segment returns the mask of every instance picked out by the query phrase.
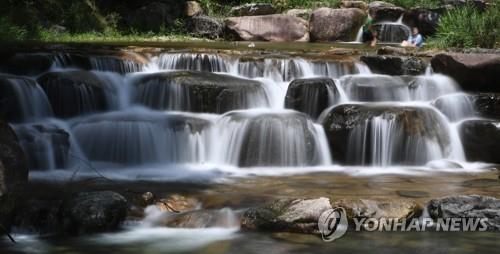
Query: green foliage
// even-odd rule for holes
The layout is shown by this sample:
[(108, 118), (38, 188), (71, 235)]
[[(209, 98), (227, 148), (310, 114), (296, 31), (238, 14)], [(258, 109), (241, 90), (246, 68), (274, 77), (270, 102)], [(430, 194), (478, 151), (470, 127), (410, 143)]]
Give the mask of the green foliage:
[(8, 20), (4, 17), (0, 17), (0, 40), (1, 42), (10, 41), (17, 41), (26, 39), (27, 35), (27, 31), (24, 29), (13, 24)]
[(432, 8), (436, 8), (440, 5), (441, 1), (439, 0), (385, 0), (385, 2), (391, 3), (397, 6), (399, 6), (408, 9), (415, 7)]
[(430, 45), (441, 48), (454, 47), (459, 47), (468, 48), (473, 47), (492, 48), (499, 47), (500, 39), (499, 31), (500, 27), (500, 5), (493, 6), (482, 12), (470, 5), (466, 6), (452, 10), (440, 18), (440, 20), (435, 38), (431, 39)]

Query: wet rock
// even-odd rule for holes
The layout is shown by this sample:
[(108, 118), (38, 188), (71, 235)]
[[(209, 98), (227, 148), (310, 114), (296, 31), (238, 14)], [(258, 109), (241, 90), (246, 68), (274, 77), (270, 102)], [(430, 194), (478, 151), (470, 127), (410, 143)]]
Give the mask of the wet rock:
[(371, 71), (375, 73), (390, 75), (419, 75), (424, 73), (427, 66), (422, 60), (416, 57), (397, 56), (387, 55), (368, 55), (364, 56), (360, 56), (360, 60), (367, 64)]
[(275, 201), (270, 204), (261, 207), (248, 209), (243, 215), (242, 222), (242, 228), (252, 230), (259, 230), (281, 232), (312, 233), (318, 233), (317, 221), (322, 212), (332, 208), (332, 207), (328, 198), (321, 197), (316, 199), (280, 199)]
[(57, 126), (52, 124), (29, 124), (25, 125), (16, 126), (16, 133), (19, 138), (19, 142), (29, 159), (29, 167), (32, 169), (50, 169), (63, 168), (67, 165), (70, 148), (69, 133)]
[(482, 117), (491, 118), (500, 120), (500, 93), (480, 93), (478, 94), (470, 95), (471, 100), (473, 104), (478, 115)]
[(309, 20), (311, 13), (312, 15), (313, 10), (311, 9), (289, 9), (291, 10), (287, 10), (284, 14), (288, 15), (293, 16), (304, 19), (305, 20)]
[(422, 35), (427, 36), (434, 35), (436, 31), (440, 16), (443, 12), (443, 9), (435, 9), (417, 8), (413, 8), (406, 12), (403, 21), (407, 24), (413, 27), (417, 27)]
[(362, 10), (355, 8), (342, 9), (320, 8), (312, 12), (310, 19), (310, 25), (311, 41), (354, 41), (360, 28), (365, 23), (366, 15)]
[(154, 198), (155, 198), (153, 193), (151, 192), (146, 192), (141, 195), (140, 204), (142, 206), (148, 206), (153, 204), (154, 202)]
[(195, 1), (186, 1), (186, 6), (185, 13), (187, 17), (192, 17), (196, 16), (201, 15), (205, 12), (204, 11), (199, 2)]
[(169, 28), (174, 26), (176, 20), (180, 18), (184, 15), (185, 5), (185, 1), (179, 1), (173, 0), (167, 2), (163, 1), (151, 2), (143, 6), (133, 10), (125, 16), (128, 24), (133, 27), (141, 31), (147, 32), (150, 31), (159, 32), (163, 28)]
[(108, 103), (105, 94), (105, 86), (94, 73), (85, 71), (67, 71), (63, 72), (52, 72), (45, 74), (37, 79), (37, 81), (45, 92), (55, 115), (59, 117), (65, 118), (77, 116), (93, 112), (103, 111), (108, 108)]
[(344, 8), (357, 8), (363, 10), (367, 10), (368, 8), (368, 6), (366, 2), (362, 1), (342, 1), (341, 3), (341, 7)]
[[(262, 83), (257, 81), (244, 79), (231, 76), (206, 72), (188, 71), (175, 71), (149, 74), (140, 77), (134, 82), (137, 89), (137, 101), (149, 107), (157, 109), (162, 109), (179, 110), (193, 112), (222, 113), (236, 109), (241, 109), (253, 107), (262, 106), (267, 103), (267, 98)], [(178, 102), (175, 104), (167, 98), (174, 98)], [(179, 93), (173, 93), (174, 89), (178, 89)], [(168, 87), (172, 89), (164, 89)]]
[(470, 188), (485, 188), (496, 187), (500, 187), (500, 180), (498, 179), (475, 179), (471, 180), (463, 181), (462, 186)]
[(223, 25), (220, 21), (213, 17), (205, 16), (199, 15), (201, 16), (196, 16), (191, 18), (188, 23), (188, 29), (191, 34), (196, 37), (203, 37), (213, 39), (219, 38), (223, 32)]
[(442, 53), (433, 57), (431, 61), (432, 66), (435, 72), (442, 73), (455, 79), (459, 83), (463, 90), (469, 91), (488, 92), (500, 92), (500, 86), (496, 86), (498, 79), (498, 73), (500, 73), (500, 54), (473, 54), (451, 53)]
[(1, 56), (0, 65), (0, 72), (13, 74), (16, 75), (22, 75), (31, 76), (38, 75), (47, 71), (51, 68), (53, 63), (51, 54), (41, 53), (35, 53), (37, 54), (29, 53), (19, 53), (13, 55)]
[(213, 227), (234, 228), (239, 227), (240, 223), (238, 216), (229, 208), (225, 208), (220, 210), (203, 210), (189, 211), (184, 213), (178, 214), (170, 214), (164, 218), (164, 224), (169, 227), (182, 228), (206, 228)]
[(493, 163), (500, 163), (500, 156), (497, 155), (500, 148), (500, 122), (492, 120), (467, 120), (460, 124), (459, 132), (466, 157), (468, 161), (479, 161)]
[(407, 48), (400, 47), (384, 46), (377, 49), (377, 55), (388, 55), (399, 56), (403, 56), (408, 55)]
[(428, 207), (429, 214), (433, 219), (444, 218), (475, 218), (479, 219), (486, 218), (488, 219), (486, 223), (489, 230), (500, 230), (500, 200), (493, 197), (476, 195), (463, 195), (459, 196), (453, 196), (430, 200)]
[(267, 15), (276, 14), (276, 10), (272, 4), (268, 3), (248, 3), (243, 5), (232, 7), (229, 13), (229, 16), (254, 16)]
[(126, 218), (127, 212), (127, 202), (125, 198), (119, 194), (111, 191), (98, 191), (94, 192), (82, 192), (64, 203), (61, 213), (62, 213), (62, 223), (64, 231), (72, 235), (77, 235), (91, 233), (103, 232), (116, 230)]
[(390, 218), (405, 219), (418, 218), (422, 214), (423, 208), (418, 204), (412, 201), (402, 199), (380, 200), (352, 199), (343, 199), (332, 202), (332, 207), (342, 207), (346, 210), (346, 214), (349, 220), (353, 220), (355, 218), (373, 218), (377, 219), (382, 218)]
[(382, 21), (396, 21), (404, 14), (405, 10), (404, 8), (388, 3), (380, 1), (375, 1), (368, 4), (369, 13), (372, 18), (377, 22)]
[(401, 190), (397, 190), (396, 192), (399, 196), (407, 198), (420, 198), (429, 197), (430, 195), (428, 192), (422, 191)]
[(19, 210), (15, 218), (15, 225), (26, 230), (40, 234), (55, 234), (59, 233), (61, 228), (59, 211), (60, 211), (61, 202), (56, 200), (28, 200)]
[(235, 17), (227, 18), (225, 21), (226, 29), (231, 33), (235, 34), (239, 39), (247, 41), (261, 41), (284, 42), (300, 41), (305, 42), (309, 41), (309, 30), (308, 21), (295, 17), (289, 15), (275, 14), (276, 15), (255, 16)]
[(156, 201), (155, 205), (160, 211), (165, 212), (185, 212), (197, 209), (201, 206), (198, 200), (194, 198), (187, 197), (179, 195), (172, 195), (172, 196), (165, 198), (159, 199), (161, 200)]
[(28, 179), (28, 163), (25, 155), (18, 143), (17, 137), (11, 127), (6, 122), (0, 121), (0, 205), (0, 225), (9, 230), (17, 209), (21, 206), (24, 201), (25, 190)]
[(285, 100), (285, 108), (289, 108), (308, 114), (311, 118), (316, 119), (321, 113), (325, 109), (331, 105), (336, 104), (340, 101), (340, 95), (336, 88), (335, 83), (331, 78), (310, 78), (308, 79), (297, 79), (291, 82), (288, 88)]
[[(450, 151), (450, 139), (446, 122), (438, 113), (431, 108), (407, 106), (401, 106), (378, 104), (343, 104), (332, 108), (327, 112), (323, 113), (321, 121), (326, 133), (333, 159), (338, 162), (351, 165), (370, 165), (375, 162), (383, 164), (387, 163), (399, 165), (422, 165), (435, 158), (437, 153), (441, 153), (445, 157)], [(384, 119), (393, 125), (391, 134), (392, 138), (385, 147), (389, 153), (387, 158), (361, 156), (362, 154), (371, 155), (375, 153), (372, 149), (380, 149), (380, 147), (375, 148), (372, 144), (378, 137), (370, 135), (363, 135), (365, 129), (371, 130), (374, 118), (378, 121)], [(415, 152), (408, 151), (428, 151), (430, 143), (434, 153), (419, 153), (417, 157)]]

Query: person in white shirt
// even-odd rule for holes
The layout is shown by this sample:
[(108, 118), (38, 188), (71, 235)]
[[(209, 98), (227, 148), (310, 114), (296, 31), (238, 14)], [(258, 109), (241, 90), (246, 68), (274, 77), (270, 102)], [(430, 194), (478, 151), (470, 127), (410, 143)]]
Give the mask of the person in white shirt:
[(421, 34), (419, 34), (419, 31), (417, 27), (413, 27), (412, 30), (412, 31), (408, 39), (403, 41), (401, 44), (404, 47), (422, 47), (423, 43), (423, 38)]

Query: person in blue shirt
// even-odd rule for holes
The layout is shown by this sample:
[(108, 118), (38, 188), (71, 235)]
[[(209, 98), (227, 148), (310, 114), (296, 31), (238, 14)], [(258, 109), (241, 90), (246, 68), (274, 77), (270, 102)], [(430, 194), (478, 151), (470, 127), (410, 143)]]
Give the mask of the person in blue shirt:
[(403, 41), (401, 45), (404, 47), (422, 47), (424, 41), (422, 36), (423, 35), (419, 34), (419, 31), (417, 27), (413, 27), (412, 30), (412, 31), (408, 39), (408, 40)]

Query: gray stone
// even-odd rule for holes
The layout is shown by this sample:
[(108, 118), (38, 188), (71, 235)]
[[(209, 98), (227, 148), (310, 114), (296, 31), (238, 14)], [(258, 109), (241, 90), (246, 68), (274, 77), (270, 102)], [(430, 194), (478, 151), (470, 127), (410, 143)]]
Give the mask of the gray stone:
[(462, 195), (460, 196), (453, 196), (436, 199), (431, 200), (428, 205), (428, 210), (430, 215), (433, 219), (444, 218), (475, 218), (479, 219), (486, 218), (488, 219), (486, 223), (489, 230), (500, 230), (500, 200), (493, 197), (476, 195)]
[(321, 197), (316, 199), (282, 199), (276, 200), (270, 204), (257, 208), (250, 208), (243, 214), (242, 223), (243, 229), (283, 232), (312, 233), (318, 233), (318, 228), (317, 223), (322, 212), (332, 208), (332, 207), (328, 198)]

